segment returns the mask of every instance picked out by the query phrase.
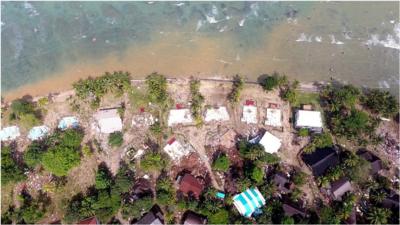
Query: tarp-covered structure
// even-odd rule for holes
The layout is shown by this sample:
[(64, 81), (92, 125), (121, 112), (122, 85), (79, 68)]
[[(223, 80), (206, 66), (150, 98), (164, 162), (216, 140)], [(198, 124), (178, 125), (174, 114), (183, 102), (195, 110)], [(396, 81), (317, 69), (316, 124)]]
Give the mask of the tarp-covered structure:
[(243, 111), (241, 121), (248, 124), (256, 124), (257, 122), (257, 107), (253, 105), (244, 105), (243, 107)]
[(282, 114), (280, 109), (267, 108), (266, 116), (265, 125), (277, 127), (281, 127), (282, 125)]
[(171, 126), (179, 124), (188, 124), (193, 122), (193, 119), (189, 109), (185, 109), (184, 108), (180, 109), (174, 109), (170, 110), (168, 120), (168, 126)]
[(20, 132), (18, 127), (16, 126), (9, 126), (11, 127), (6, 127), (0, 130), (0, 140), (3, 141), (14, 140), (18, 137), (20, 136)]
[(60, 121), (58, 125), (58, 128), (62, 130), (64, 130), (70, 128), (75, 128), (79, 126), (79, 123), (77, 118), (73, 116), (69, 116), (67, 117), (63, 117)]
[(234, 196), (233, 199), (235, 207), (237, 208), (240, 214), (246, 217), (251, 217), (251, 216), (256, 210), (261, 208), (266, 202), (264, 198), (257, 188), (250, 188), (243, 192)]
[(321, 112), (317, 111), (298, 110), (296, 114), (296, 118), (295, 125), (296, 128), (308, 128), (317, 130), (321, 130), (323, 126), (321, 114)]
[(47, 135), (49, 131), (49, 128), (47, 126), (43, 125), (42, 126), (38, 126), (34, 127), (29, 131), (28, 138), (31, 140), (37, 140)]
[(122, 121), (120, 117), (117, 109), (108, 109), (106, 110), (102, 110), (98, 111), (95, 115), (95, 119), (96, 119), (101, 133), (105, 133), (107, 134), (122, 130)]
[(259, 142), (264, 148), (267, 153), (272, 153), (270, 154), (277, 152), (281, 146), (281, 140), (275, 136), (270, 133), (267, 130)]
[(225, 121), (229, 120), (229, 115), (227, 110), (226, 107), (220, 106), (219, 107), (211, 108), (207, 109), (205, 113), (205, 122), (216, 121)]

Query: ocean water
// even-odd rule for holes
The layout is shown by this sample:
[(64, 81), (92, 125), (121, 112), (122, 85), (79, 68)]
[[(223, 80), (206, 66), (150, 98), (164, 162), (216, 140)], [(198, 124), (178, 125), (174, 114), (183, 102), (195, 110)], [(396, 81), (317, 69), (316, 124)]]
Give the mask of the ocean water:
[(227, 77), (239, 73), (251, 80), (256, 80), (260, 75), (277, 71), (302, 81), (316, 81), (334, 79), (362, 86), (387, 89), (398, 96), (400, 39), (399, 2), (1, 2), (1, 91), (3, 95), (18, 92), (38, 93), (67, 87), (69, 83), (82, 77), (100, 75), (103, 71), (122, 70), (129, 70), (134, 77), (141, 78), (152, 72), (156, 71), (171, 77)]

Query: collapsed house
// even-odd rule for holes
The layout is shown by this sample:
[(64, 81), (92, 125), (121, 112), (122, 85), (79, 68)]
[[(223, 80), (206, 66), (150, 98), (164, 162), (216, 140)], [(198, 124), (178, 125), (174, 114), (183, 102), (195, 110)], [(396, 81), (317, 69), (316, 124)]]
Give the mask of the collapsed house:
[(193, 122), (193, 119), (191, 113), (189, 109), (182, 108), (178, 108), (176, 109), (171, 109), (169, 113), (168, 122), (168, 126), (172, 126), (180, 124), (189, 124)]
[(79, 123), (76, 117), (72, 116), (67, 116), (69, 117), (63, 117), (60, 121), (58, 125), (58, 128), (62, 130), (64, 130), (70, 128), (75, 128), (79, 126)]
[(49, 130), (50, 129), (46, 126), (45, 125), (41, 126), (38, 126), (34, 127), (29, 131), (28, 138), (33, 141), (36, 140), (40, 139), (48, 134)]
[(322, 132), (323, 126), (321, 114), (322, 113), (318, 111), (298, 110), (296, 113), (295, 127), (298, 128), (307, 128), (313, 131), (318, 132)]
[(369, 162), (371, 166), (370, 170), (371, 174), (375, 174), (379, 172), (379, 171), (383, 169), (383, 167), (381, 159), (375, 155), (368, 151), (364, 149), (359, 149), (361, 150), (357, 151), (357, 155), (362, 158)]
[(277, 172), (273, 177), (273, 182), (277, 188), (281, 193), (286, 194), (290, 192), (294, 188), (294, 184), (290, 182), (288, 176), (285, 174), (281, 172)]
[(236, 207), (240, 214), (246, 217), (251, 217), (253, 213), (259, 211), (262, 206), (265, 205), (266, 201), (257, 188), (250, 188), (243, 192), (234, 196), (233, 199), (235, 207)]
[(275, 153), (280, 149), (281, 145), (281, 140), (267, 131), (265, 133), (259, 142), (264, 148), (264, 150), (268, 153)]
[(98, 126), (100, 132), (103, 133), (107, 134), (122, 130), (122, 121), (120, 117), (117, 109), (107, 109), (103, 110), (99, 110), (94, 116), (97, 122)]
[(195, 213), (191, 211), (186, 211), (183, 216), (183, 220), (182, 220), (184, 225), (196, 225), (205, 224), (207, 223), (207, 219), (206, 217), (199, 214)]
[(280, 109), (268, 108), (267, 109), (266, 114), (265, 125), (270, 126), (277, 127), (281, 127), (282, 125), (282, 113)]
[(306, 210), (302, 207), (301, 207), (297, 204), (295, 204), (291, 202), (285, 202), (282, 206), (285, 216), (295, 217), (296, 216), (303, 218), (305, 218), (307, 215)]
[(143, 224), (156, 225), (160, 225), (164, 224), (164, 219), (163, 214), (160, 208), (156, 205), (152, 207), (149, 212), (148, 212), (134, 224)]
[(191, 149), (190, 146), (186, 145), (185, 146), (180, 143), (179, 141), (174, 138), (171, 138), (167, 143), (167, 144), (164, 148), (164, 150), (172, 159), (176, 161), (181, 159), (181, 158), (190, 154), (191, 153)]
[(16, 126), (9, 126), (11, 127), (6, 127), (0, 130), (0, 140), (3, 141), (14, 140), (18, 137), (20, 136), (20, 132), (18, 127)]
[(330, 192), (332, 196), (335, 200), (341, 200), (343, 195), (347, 192), (352, 191), (352, 187), (350, 182), (347, 178), (343, 177), (333, 182), (331, 182), (330, 187)]
[(215, 107), (207, 109), (206, 110), (205, 114), (204, 119), (205, 122), (218, 121), (228, 121), (229, 119), (230, 118), (227, 110), (226, 107), (220, 106), (219, 107)]
[(246, 100), (245, 104), (243, 107), (243, 109), (241, 121), (247, 124), (257, 124), (258, 120), (257, 119), (257, 107), (255, 106), (255, 102), (252, 100)]
[(308, 154), (304, 153), (301, 155), (303, 161), (308, 165), (312, 172), (314, 176), (319, 176), (323, 175), (328, 168), (333, 167), (339, 164), (339, 159), (337, 154), (334, 148), (328, 147), (324, 148), (318, 148), (313, 152)]
[(204, 189), (204, 185), (199, 182), (193, 175), (186, 173), (183, 177), (179, 177), (178, 179), (179, 185), (179, 190), (186, 196), (192, 196), (199, 200), (200, 196)]
[(133, 116), (132, 121), (132, 126), (139, 127), (147, 127), (153, 125), (157, 120), (158, 122), (157, 118), (154, 118), (152, 114), (148, 112), (144, 112), (144, 111), (139, 114)]
[(382, 206), (389, 209), (394, 209), (399, 210), (400, 196), (393, 190), (384, 190), (387, 194), (385, 199), (382, 202)]

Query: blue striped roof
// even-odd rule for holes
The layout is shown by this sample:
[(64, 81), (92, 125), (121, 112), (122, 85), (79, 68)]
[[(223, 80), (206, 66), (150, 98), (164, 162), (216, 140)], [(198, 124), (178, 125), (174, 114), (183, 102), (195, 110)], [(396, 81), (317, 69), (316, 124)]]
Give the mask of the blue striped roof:
[(251, 217), (252, 213), (258, 209), (265, 205), (265, 200), (257, 188), (251, 188), (233, 197), (234, 203), (234, 204), (242, 216)]

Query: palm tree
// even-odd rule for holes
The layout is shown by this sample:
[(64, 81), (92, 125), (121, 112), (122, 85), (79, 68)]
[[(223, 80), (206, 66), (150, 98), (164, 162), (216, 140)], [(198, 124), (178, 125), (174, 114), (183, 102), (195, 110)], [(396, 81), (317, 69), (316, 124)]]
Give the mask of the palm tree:
[(387, 194), (387, 193), (382, 190), (378, 190), (380, 191), (374, 191), (371, 196), (371, 199), (376, 202), (379, 203), (380, 203), (386, 198)]
[(387, 224), (388, 218), (389, 217), (391, 213), (388, 209), (384, 208), (373, 207), (368, 213), (367, 215), (367, 219), (373, 224)]

